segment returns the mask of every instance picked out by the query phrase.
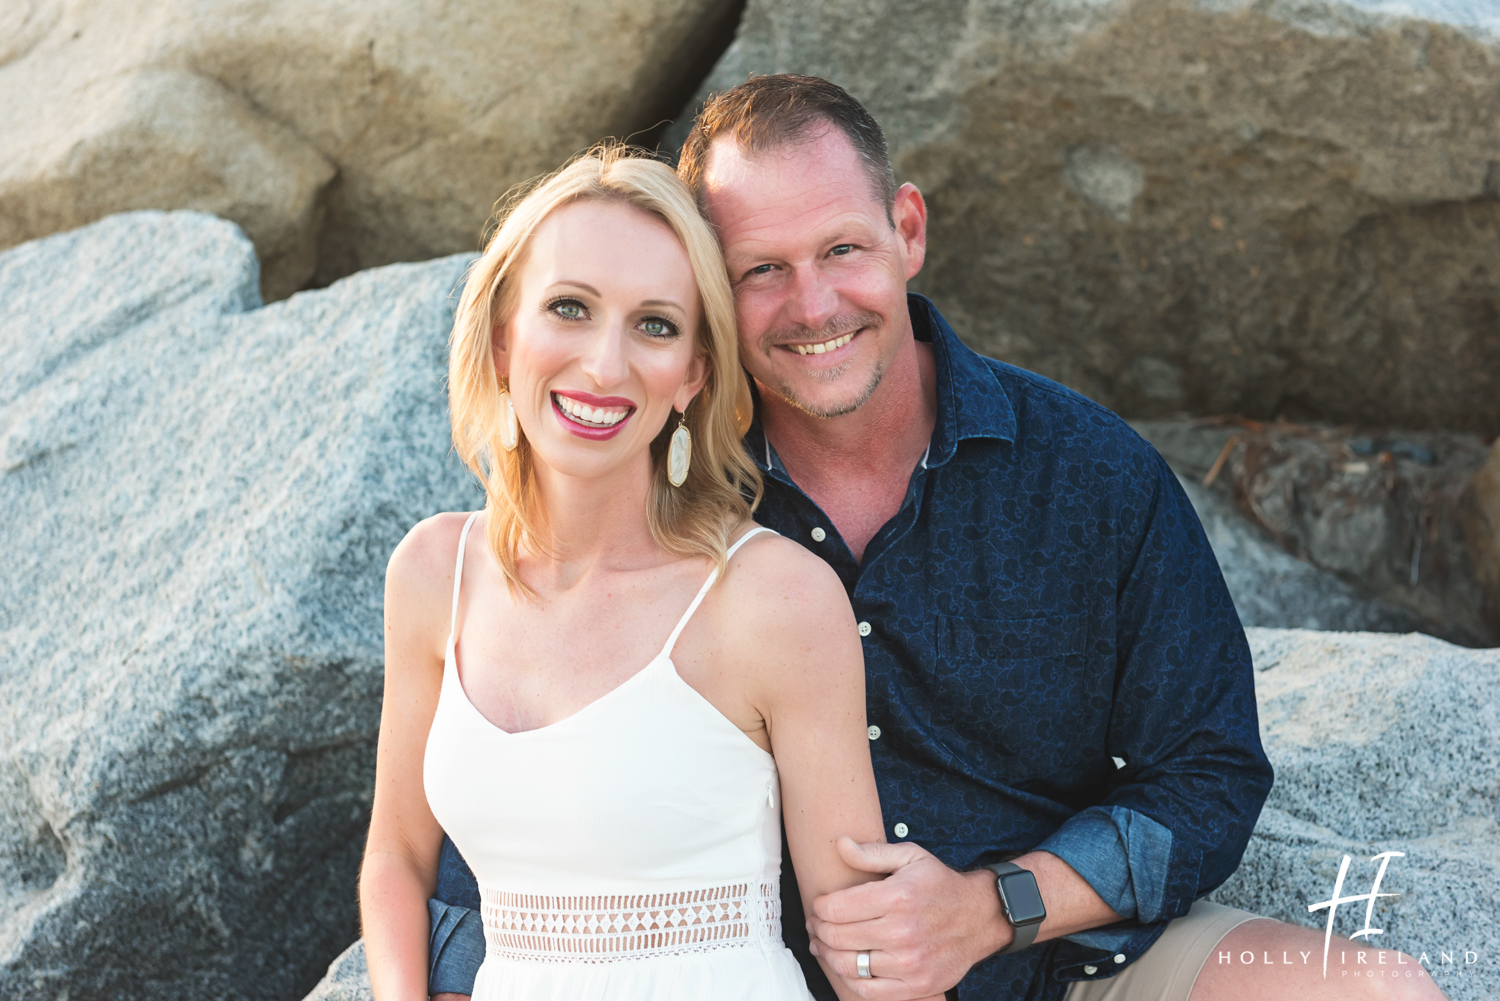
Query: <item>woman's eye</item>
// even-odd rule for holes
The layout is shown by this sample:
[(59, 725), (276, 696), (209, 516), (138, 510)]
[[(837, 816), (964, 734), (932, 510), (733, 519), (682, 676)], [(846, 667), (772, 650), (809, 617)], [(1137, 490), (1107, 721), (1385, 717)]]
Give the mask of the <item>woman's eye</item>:
[(550, 309), (562, 318), (570, 320), (582, 319), (585, 315), (584, 307), (576, 301), (562, 300), (551, 304)]
[(651, 337), (667, 337), (674, 336), (677, 332), (676, 327), (668, 321), (660, 318), (647, 318), (640, 324), (640, 329)]

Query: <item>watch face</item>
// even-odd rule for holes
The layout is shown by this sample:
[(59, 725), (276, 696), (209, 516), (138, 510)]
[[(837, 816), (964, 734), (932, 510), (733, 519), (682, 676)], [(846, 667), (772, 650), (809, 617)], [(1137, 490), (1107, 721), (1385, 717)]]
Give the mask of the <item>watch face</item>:
[(1033, 873), (1023, 871), (1004, 874), (999, 879), (1000, 890), (1011, 922), (1016, 925), (1023, 925), (1041, 921), (1046, 913)]

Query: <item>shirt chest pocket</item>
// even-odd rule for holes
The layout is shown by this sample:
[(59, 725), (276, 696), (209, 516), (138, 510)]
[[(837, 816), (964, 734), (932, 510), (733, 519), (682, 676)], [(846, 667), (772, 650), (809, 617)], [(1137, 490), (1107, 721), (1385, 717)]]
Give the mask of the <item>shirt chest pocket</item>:
[(1008, 755), (1024, 755), (1034, 768), (1044, 756), (1066, 754), (1082, 735), (1077, 728), (1093, 726), (1089, 718), (1101, 710), (1107, 721), (1108, 689), (1097, 693), (1088, 668), (1088, 629), (1085, 615), (1072, 614), (1004, 619), (940, 615), (936, 624), (936, 677), (930, 680), (935, 690), (934, 720), (946, 725), (973, 756), (991, 748)]

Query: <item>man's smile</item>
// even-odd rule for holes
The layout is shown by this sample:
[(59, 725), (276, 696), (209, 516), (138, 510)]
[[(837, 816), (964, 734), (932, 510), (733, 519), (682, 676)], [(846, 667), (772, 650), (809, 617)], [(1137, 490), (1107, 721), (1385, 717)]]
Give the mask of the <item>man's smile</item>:
[(816, 354), (823, 354), (837, 350), (850, 342), (859, 331), (855, 331), (832, 338), (828, 340), (814, 344), (791, 344), (783, 346), (801, 355)]

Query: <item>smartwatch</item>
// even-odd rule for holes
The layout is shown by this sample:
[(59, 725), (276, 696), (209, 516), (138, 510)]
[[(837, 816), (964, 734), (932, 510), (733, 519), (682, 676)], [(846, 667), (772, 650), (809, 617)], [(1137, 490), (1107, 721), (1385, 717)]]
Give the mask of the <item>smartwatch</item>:
[(1046, 915), (1046, 911), (1033, 873), (1011, 862), (1000, 862), (984, 866), (996, 875), (1003, 915), (1014, 928), (1014, 941), (996, 954), (1009, 954), (1021, 951), (1032, 944)]

